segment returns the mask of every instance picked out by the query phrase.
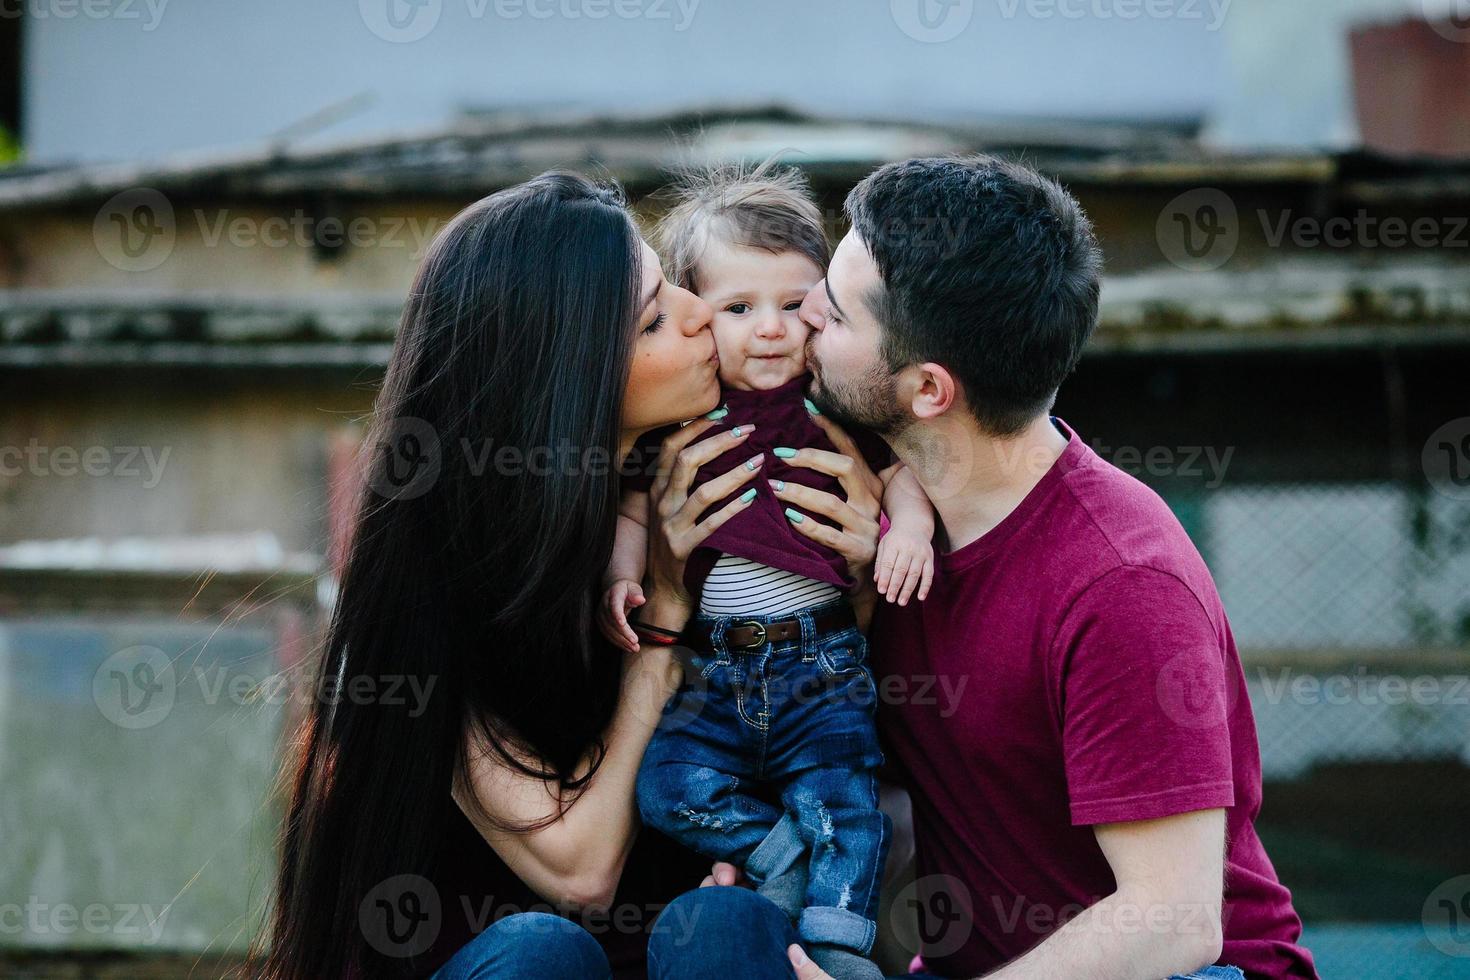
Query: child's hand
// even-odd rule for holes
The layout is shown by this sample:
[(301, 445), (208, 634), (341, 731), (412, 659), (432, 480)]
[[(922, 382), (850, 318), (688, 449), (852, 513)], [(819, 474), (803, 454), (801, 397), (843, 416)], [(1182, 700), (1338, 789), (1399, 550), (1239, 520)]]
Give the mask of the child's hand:
[(878, 543), (875, 566), (875, 577), (878, 592), (889, 602), (905, 606), (917, 588), (919, 601), (925, 600), (932, 583), (934, 568), (934, 554), (931, 542), (916, 534), (892, 526)]
[(613, 582), (606, 591), (597, 611), (598, 626), (609, 642), (631, 653), (636, 653), (639, 649), (638, 637), (628, 623), (628, 613), (633, 609), (644, 604), (646, 600), (641, 585), (633, 581), (624, 579)]

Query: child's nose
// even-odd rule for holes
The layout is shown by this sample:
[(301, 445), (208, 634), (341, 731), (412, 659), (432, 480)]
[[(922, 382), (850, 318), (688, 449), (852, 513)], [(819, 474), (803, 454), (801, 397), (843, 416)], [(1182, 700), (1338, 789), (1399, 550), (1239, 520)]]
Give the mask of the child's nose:
[(771, 316), (762, 319), (757, 326), (757, 335), (765, 339), (778, 339), (784, 335), (785, 327), (780, 316)]

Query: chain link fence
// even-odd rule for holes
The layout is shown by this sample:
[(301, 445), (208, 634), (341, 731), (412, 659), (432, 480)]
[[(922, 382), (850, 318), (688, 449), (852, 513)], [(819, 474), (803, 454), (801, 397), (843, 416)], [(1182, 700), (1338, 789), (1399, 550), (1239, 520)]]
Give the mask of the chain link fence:
[[(1255, 716), (1266, 788), (1258, 829), (1283, 879), (1292, 891), (1323, 976), (1424, 977), (1470, 976), (1470, 785), (1470, 479), (1470, 445), (1430, 439), (1423, 462), (1406, 451), (1387, 468), (1408, 475), (1401, 479), (1342, 479), (1337, 459), (1298, 458), (1292, 468), (1322, 473), (1322, 480), (1273, 481), (1222, 477), (1215, 486), (1169, 478), (1149, 480), (1165, 496), (1205, 557), (1220, 590), (1245, 667), (1246, 690)], [(1445, 446), (1453, 450), (1436, 469), (1429, 460)]]

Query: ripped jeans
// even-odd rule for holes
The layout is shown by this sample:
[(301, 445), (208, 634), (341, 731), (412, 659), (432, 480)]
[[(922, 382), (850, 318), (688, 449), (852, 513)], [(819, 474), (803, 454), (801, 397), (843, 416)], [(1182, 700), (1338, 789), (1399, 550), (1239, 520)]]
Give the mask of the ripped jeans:
[[(805, 882), (786, 911), (799, 915), (796, 929), (805, 942), (833, 945), (866, 957), (875, 939), (881, 873), (891, 835), (889, 819), (879, 810), (875, 770), (882, 762), (874, 720), (876, 689), (866, 663), (867, 641), (855, 626), (818, 635), (812, 617), (826, 605), (776, 617), (697, 616), (690, 626), (713, 637), (714, 652), (692, 655), (683, 685), (669, 701), (647, 749), (637, 783), (637, 798), (643, 820), (676, 840), (715, 859), (739, 865), (757, 885), (780, 878)], [(731, 650), (724, 643), (725, 628), (753, 621), (764, 623), (793, 618), (801, 620), (801, 638)], [(780, 804), (770, 798), (779, 789)]]

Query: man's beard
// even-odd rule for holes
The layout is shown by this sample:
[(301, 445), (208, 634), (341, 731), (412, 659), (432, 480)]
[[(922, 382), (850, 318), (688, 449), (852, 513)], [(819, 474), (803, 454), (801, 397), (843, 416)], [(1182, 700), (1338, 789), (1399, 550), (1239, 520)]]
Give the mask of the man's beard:
[(809, 367), (815, 363), (819, 369), (814, 372), (808, 395), (822, 413), (845, 427), (861, 426), (883, 437), (895, 436), (907, 426), (909, 419), (898, 403), (897, 383), (893, 374), (885, 370), (881, 358), (868, 366), (855, 382), (831, 384), (820, 372), (820, 362), (813, 358), (809, 346), (807, 357)]

